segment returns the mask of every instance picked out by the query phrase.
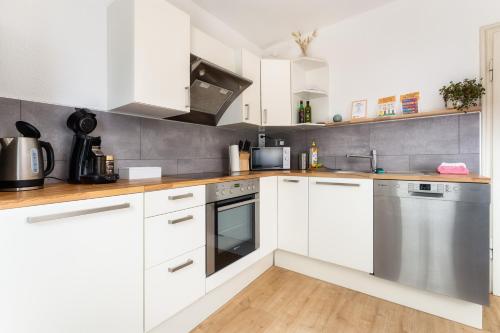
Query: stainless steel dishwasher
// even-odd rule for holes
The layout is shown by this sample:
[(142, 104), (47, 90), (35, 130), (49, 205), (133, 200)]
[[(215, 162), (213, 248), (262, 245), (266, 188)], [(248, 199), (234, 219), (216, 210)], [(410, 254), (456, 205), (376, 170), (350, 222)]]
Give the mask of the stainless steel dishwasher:
[(374, 185), (374, 276), (386, 279), (410, 286), (480, 304), (489, 304), (489, 230), (490, 186), (486, 184), (397, 181), (375, 180)]

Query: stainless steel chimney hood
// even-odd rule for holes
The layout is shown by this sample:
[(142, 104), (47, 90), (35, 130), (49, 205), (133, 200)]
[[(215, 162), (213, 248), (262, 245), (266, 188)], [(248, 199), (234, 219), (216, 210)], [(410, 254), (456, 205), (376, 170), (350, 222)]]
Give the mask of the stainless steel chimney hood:
[(190, 95), (190, 113), (176, 116), (166, 119), (192, 123), (216, 126), (223, 114), (227, 109), (242, 92), (254, 82), (205, 60), (195, 55), (191, 54)]

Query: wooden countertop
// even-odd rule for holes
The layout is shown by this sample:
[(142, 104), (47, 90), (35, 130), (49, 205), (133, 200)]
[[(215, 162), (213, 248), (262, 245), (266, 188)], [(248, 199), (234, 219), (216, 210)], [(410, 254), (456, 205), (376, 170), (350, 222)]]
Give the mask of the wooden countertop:
[(235, 175), (213, 178), (191, 179), (176, 177), (164, 177), (160, 179), (148, 180), (136, 180), (132, 181), (122, 180), (112, 184), (86, 185), (75, 185), (63, 183), (45, 185), (45, 189), (19, 192), (0, 192), (0, 209), (9, 209), (79, 200), (146, 192), (151, 191), (161, 190), (229, 181), (264, 177), (269, 176), (291, 176), (370, 179), (402, 180), (417, 181), (436, 181), (489, 184), (490, 178), (472, 174), (467, 176), (451, 175), (441, 175), (434, 173), (397, 173), (375, 174), (358, 172), (348, 173), (323, 170), (306, 171), (273, 171), (243, 172)]

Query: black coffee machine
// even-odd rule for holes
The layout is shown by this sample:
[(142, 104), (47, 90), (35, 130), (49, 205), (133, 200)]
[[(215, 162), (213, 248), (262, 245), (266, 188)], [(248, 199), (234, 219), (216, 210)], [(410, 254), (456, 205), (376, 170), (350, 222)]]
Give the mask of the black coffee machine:
[(113, 169), (110, 170), (107, 166), (106, 156), (101, 152), (101, 137), (93, 137), (88, 135), (96, 128), (97, 124), (96, 114), (90, 112), (86, 109), (75, 109), (76, 111), (67, 119), (67, 127), (75, 133), (73, 139), (69, 170), (69, 176), (68, 181), (71, 183), (95, 184), (112, 183), (117, 181), (118, 175), (114, 173)]

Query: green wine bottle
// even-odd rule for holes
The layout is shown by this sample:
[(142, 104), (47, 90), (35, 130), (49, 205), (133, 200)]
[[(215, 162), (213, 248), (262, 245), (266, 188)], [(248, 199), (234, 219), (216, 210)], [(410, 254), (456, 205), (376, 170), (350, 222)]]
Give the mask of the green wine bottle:
[(307, 123), (311, 123), (312, 121), (312, 109), (309, 101), (306, 101), (306, 106), (304, 110), (305, 112), (305, 122)]
[(301, 99), (298, 110), (299, 114), (299, 123), (304, 123), (305, 121), (305, 109), (303, 103), (303, 102)]

